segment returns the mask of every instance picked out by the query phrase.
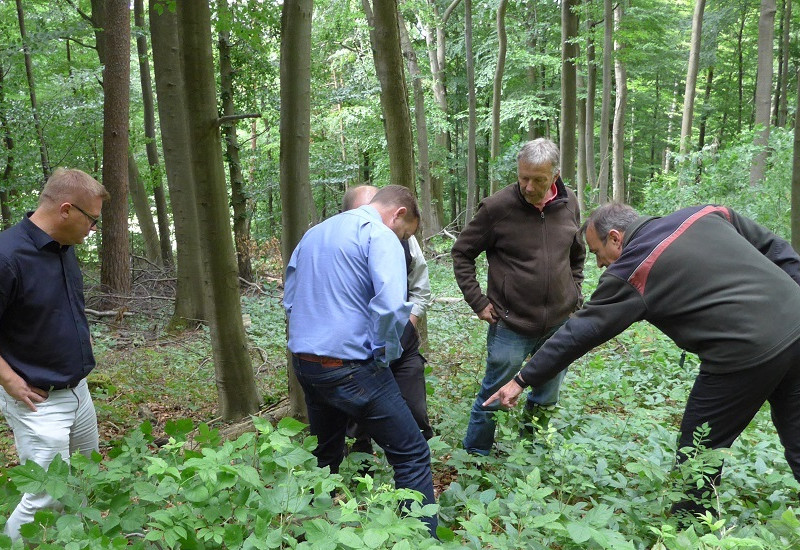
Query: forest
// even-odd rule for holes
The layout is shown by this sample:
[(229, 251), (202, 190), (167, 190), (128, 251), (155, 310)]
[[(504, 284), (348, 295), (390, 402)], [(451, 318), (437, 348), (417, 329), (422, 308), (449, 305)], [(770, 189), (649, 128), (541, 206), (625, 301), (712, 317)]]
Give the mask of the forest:
[[(800, 247), (800, 3), (793, 0), (450, 0), (282, 0), (132, 0), (6, 0), (0, 4), (0, 214), (4, 230), (35, 208), (42, 185), (57, 167), (81, 168), (112, 193), (102, 211), (102, 227), (78, 247), (97, 367), (88, 377), (100, 424), (101, 454), (54, 461), (46, 471), (32, 463), (17, 464), (12, 431), (0, 422), (0, 528), (23, 492), (48, 492), (63, 504), (63, 512), (41, 511), (16, 543), (0, 533), (0, 548), (410, 548), (645, 549), (800, 548), (799, 494), (766, 406), (730, 450), (703, 450), (675, 468), (676, 434), (698, 362), (646, 323), (637, 325), (570, 366), (551, 425), (521, 439), (519, 411), (500, 412), (495, 447), (490, 457), (469, 456), (460, 445), (487, 356), (485, 327), (463, 300), (453, 274), (449, 250), (483, 198), (516, 181), (516, 152), (528, 140), (546, 136), (561, 148), (561, 178), (577, 194), (583, 216), (609, 201), (625, 202), (652, 216), (703, 203), (725, 204)], [(429, 413), (436, 433), (430, 444), (440, 523), (439, 540), (428, 537), (420, 505), (401, 515), (397, 503), (419, 497), (394, 486), (384, 455), (347, 457), (338, 475), (317, 468), (301, 389), (288, 367), (282, 281), (290, 254), (309, 227), (339, 212), (344, 191), (359, 184), (403, 185), (417, 196), (423, 217), (417, 235), (428, 261), (433, 297), (423, 328)], [(725, 460), (725, 475), (716, 497), (719, 512), (680, 526), (667, 512), (684, 486)], [(587, 253), (583, 294), (589, 297), (601, 272)], [(486, 283), (486, 261), (479, 259), (479, 281)]]

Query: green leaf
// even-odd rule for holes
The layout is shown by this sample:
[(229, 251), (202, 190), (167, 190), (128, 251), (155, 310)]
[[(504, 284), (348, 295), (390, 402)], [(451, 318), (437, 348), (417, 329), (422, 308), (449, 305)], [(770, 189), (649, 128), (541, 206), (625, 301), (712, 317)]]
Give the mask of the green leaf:
[(8, 476), (20, 492), (37, 494), (44, 491), (47, 474), (41, 466), (30, 460), (22, 464), (15, 467), (8, 472)]
[(585, 524), (573, 521), (568, 523), (566, 527), (571, 539), (578, 544), (582, 544), (591, 538), (592, 532), (589, 526)]
[(366, 546), (370, 548), (376, 549), (381, 547), (383, 543), (387, 540), (389, 536), (387, 532), (383, 529), (369, 528), (364, 533), (363, 541)]
[(278, 429), (281, 434), (291, 437), (296, 435), (302, 432), (307, 426), (307, 425), (293, 418), (289, 417), (284, 417), (278, 424)]
[(184, 495), (188, 501), (196, 503), (203, 503), (207, 501), (210, 496), (210, 492), (208, 488), (203, 484), (199, 484), (184, 490)]

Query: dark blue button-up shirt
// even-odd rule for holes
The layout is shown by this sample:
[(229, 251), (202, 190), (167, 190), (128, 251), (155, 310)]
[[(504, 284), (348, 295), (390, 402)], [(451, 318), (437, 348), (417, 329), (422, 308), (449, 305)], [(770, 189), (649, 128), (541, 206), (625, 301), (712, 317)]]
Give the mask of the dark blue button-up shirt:
[(60, 245), (27, 218), (0, 234), (0, 353), (13, 370), (33, 386), (48, 390), (74, 386), (94, 368), (95, 362), (91, 347), (89, 328), (84, 309), (83, 280), (73, 247)]

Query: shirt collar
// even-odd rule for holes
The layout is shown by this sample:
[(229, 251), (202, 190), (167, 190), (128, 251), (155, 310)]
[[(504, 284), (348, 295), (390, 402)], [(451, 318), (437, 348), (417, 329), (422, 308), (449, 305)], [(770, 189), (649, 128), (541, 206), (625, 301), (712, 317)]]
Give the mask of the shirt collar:
[[(62, 246), (49, 235), (30, 220), (30, 216), (33, 214), (33, 210), (26, 213), (26, 214), (21, 223), (23, 229), (31, 239), (36, 248), (40, 250), (47, 249), (56, 251), (62, 248)], [(69, 244), (63, 247), (65, 249), (69, 247)]]
[(551, 202), (557, 197), (558, 193), (558, 188), (555, 181), (554, 181), (542, 202), (540, 204), (534, 205), (541, 211), (547, 204)]

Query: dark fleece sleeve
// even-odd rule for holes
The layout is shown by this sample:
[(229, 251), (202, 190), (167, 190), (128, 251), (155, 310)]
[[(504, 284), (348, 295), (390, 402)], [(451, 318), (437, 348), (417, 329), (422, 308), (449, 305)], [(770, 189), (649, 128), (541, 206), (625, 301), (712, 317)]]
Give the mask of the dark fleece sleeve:
[(491, 302), (482, 291), (476, 275), (476, 266), (475, 259), (491, 246), (493, 238), (492, 219), (487, 207), (482, 202), (473, 218), (461, 233), (451, 249), (455, 279), (468, 305), (478, 314)]
[(788, 242), (754, 221), (737, 213), (733, 209), (728, 209), (730, 214), (730, 221), (737, 231), (765, 256), (778, 266), (800, 285), (800, 257)]

